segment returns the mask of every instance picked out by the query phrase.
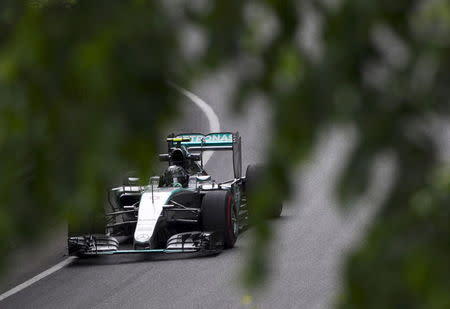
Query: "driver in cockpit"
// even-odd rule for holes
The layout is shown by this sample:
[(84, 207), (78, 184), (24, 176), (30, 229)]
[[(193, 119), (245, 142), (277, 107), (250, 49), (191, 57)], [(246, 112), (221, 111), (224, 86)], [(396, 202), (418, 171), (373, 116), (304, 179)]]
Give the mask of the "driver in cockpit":
[(162, 187), (184, 187), (184, 188), (188, 186), (189, 179), (189, 175), (186, 172), (181, 166), (176, 165), (172, 165), (168, 167), (164, 173), (160, 178), (159, 186)]

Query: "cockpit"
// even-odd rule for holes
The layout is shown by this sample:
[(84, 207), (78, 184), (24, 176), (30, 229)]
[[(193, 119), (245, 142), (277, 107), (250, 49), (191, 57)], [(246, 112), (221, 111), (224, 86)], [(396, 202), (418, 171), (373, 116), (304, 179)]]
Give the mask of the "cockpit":
[(189, 176), (187, 172), (180, 166), (176, 165), (170, 165), (166, 170), (160, 178), (159, 185), (161, 187), (182, 187), (184, 188), (188, 186), (189, 182)]

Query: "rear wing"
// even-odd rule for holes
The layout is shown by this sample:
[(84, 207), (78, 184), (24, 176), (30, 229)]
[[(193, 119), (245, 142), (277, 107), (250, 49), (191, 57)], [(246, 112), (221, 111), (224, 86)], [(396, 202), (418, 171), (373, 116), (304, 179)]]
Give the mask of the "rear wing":
[(233, 169), (235, 178), (240, 178), (242, 175), (242, 166), (241, 143), (241, 138), (238, 132), (233, 133), (231, 132), (219, 132), (215, 133), (210, 133), (205, 135), (200, 133), (184, 133), (173, 136), (169, 136), (167, 140), (170, 145), (171, 142), (173, 146), (178, 145), (184, 146), (189, 151), (200, 151), (202, 157), (204, 151), (221, 151), (225, 150), (227, 151), (231, 150), (233, 154)]

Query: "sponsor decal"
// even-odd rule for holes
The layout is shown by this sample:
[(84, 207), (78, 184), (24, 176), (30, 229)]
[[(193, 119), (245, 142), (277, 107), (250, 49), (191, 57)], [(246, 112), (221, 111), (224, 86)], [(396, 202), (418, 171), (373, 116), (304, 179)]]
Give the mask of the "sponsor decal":
[(150, 235), (143, 233), (144, 234), (139, 234), (136, 236), (135, 237), (136, 240), (140, 242), (145, 242), (150, 240)]
[(217, 144), (231, 144), (233, 140), (233, 136), (232, 133), (211, 133), (213, 134), (203, 135), (196, 134), (192, 135), (181, 135), (176, 137), (190, 138), (191, 140), (188, 142), (183, 142), (181, 143), (188, 146), (191, 145), (201, 145), (203, 140), (205, 146), (208, 146), (210, 144), (216, 145)]

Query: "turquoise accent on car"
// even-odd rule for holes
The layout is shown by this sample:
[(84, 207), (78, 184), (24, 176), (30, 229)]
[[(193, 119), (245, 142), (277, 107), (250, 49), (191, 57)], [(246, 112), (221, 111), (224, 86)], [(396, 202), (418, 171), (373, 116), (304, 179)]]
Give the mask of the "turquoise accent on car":
[(206, 147), (211, 146), (232, 146), (233, 142), (233, 134), (228, 132), (224, 133), (211, 133), (207, 135), (199, 134), (186, 134), (178, 135), (177, 138), (181, 137), (184, 138), (190, 138), (190, 141), (181, 142), (181, 144), (188, 147), (197, 146), (202, 146), (202, 145)]
[(172, 197), (174, 195), (179, 192), (184, 191), (191, 191), (193, 190), (189, 190), (184, 188), (178, 188), (174, 190), (173, 190), (170, 195), (167, 199), (165, 203), (167, 204), (167, 203)]

